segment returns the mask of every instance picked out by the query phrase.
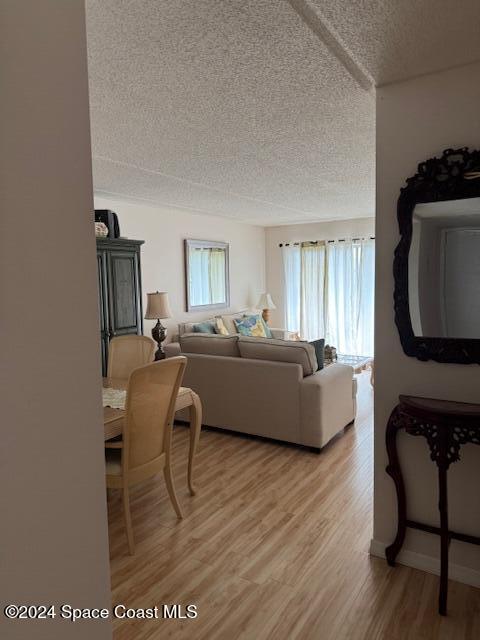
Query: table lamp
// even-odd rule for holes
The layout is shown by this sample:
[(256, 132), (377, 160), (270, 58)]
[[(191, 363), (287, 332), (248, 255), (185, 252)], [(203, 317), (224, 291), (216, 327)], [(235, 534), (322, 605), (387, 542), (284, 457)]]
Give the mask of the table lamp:
[(269, 313), (270, 309), (277, 309), (269, 293), (262, 293), (257, 304), (257, 308), (263, 309), (262, 316), (264, 320), (268, 325), (269, 319)]
[(161, 344), (165, 339), (167, 335), (167, 329), (161, 324), (160, 319), (171, 318), (172, 314), (169, 303), (167, 292), (156, 292), (147, 294), (147, 307), (145, 315), (145, 319), (157, 319), (157, 323), (152, 330), (152, 337), (158, 343), (158, 348), (155, 354), (155, 360), (160, 360), (166, 358)]

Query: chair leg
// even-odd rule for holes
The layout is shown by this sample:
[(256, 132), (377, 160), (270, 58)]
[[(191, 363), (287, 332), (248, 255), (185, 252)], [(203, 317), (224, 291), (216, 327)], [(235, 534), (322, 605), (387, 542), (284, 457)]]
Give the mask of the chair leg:
[(164, 468), (164, 476), (169, 496), (175, 511), (179, 519), (183, 518), (183, 514), (179, 503), (176, 494), (174, 486), (171, 468), (168, 458), (166, 464)]
[(192, 392), (192, 404), (190, 407), (190, 422), (189, 426), (190, 436), (190, 444), (188, 466), (188, 484), (191, 496), (195, 496), (196, 492), (193, 482), (193, 470), (194, 458), (200, 435), (202, 422), (202, 407), (200, 399), (196, 393)]
[(124, 519), (127, 538), (129, 552), (130, 556), (135, 554), (135, 548), (131, 518), (130, 506), (129, 495), (129, 490), (128, 486), (124, 486), (122, 490), (123, 492), (123, 499)]

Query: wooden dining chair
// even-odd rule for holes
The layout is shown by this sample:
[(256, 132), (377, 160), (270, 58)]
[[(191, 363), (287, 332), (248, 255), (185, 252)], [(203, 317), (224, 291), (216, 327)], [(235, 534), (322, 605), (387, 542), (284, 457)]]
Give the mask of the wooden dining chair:
[(153, 362), (156, 345), (152, 338), (140, 335), (125, 335), (112, 338), (109, 345), (108, 364), (107, 377), (127, 380), (134, 369), (143, 365)]
[(135, 550), (129, 499), (129, 488), (163, 471), (168, 493), (178, 519), (183, 517), (174, 487), (171, 466), (171, 442), (176, 399), (182, 381), (187, 360), (183, 355), (152, 363), (134, 370), (130, 376), (127, 389), (124, 424), (121, 442), (106, 442), (106, 485), (108, 489), (122, 489), (124, 516), (129, 552), (132, 556)]

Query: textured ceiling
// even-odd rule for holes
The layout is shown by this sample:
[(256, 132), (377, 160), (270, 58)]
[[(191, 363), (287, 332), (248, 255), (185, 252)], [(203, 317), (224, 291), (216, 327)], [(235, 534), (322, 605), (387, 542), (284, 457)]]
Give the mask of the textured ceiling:
[(337, 36), (341, 43), (361, 66), (368, 71), (377, 86), (480, 60), (480, 0), (354, 0), (347, 1), (323, 0), (308, 0)]
[[(445, 42), (436, 42), (437, 57), (429, 50), (430, 45), (417, 30), (418, 43), (410, 32), (417, 22), (408, 13), (414, 5), (434, 6), (430, 0), (326, 2), (320, 0), (87, 0), (87, 23), (95, 190), (99, 193), (148, 201), (171, 207), (265, 225), (372, 216), (374, 211), (374, 94), (369, 85), (448, 66), (476, 58), (475, 45), (459, 43), (452, 59)], [(461, 4), (472, 8), (474, 3), (437, 1), (435, 5), (445, 5), (444, 23), (436, 16), (430, 25), (423, 10), (416, 10), (427, 23), (429, 37), (450, 19), (459, 33), (450, 6)], [(415, 68), (414, 61), (426, 47), (431, 55)], [(416, 51), (402, 49), (402, 32), (408, 43), (417, 42)], [(474, 30), (473, 12), (466, 14), (467, 28)]]

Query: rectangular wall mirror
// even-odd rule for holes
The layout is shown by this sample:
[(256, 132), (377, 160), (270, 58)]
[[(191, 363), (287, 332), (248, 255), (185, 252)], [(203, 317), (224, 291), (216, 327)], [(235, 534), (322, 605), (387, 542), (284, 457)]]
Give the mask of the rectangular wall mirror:
[(222, 242), (185, 239), (185, 248), (186, 289), (187, 305), (187, 311), (199, 311), (229, 307), (229, 244)]

